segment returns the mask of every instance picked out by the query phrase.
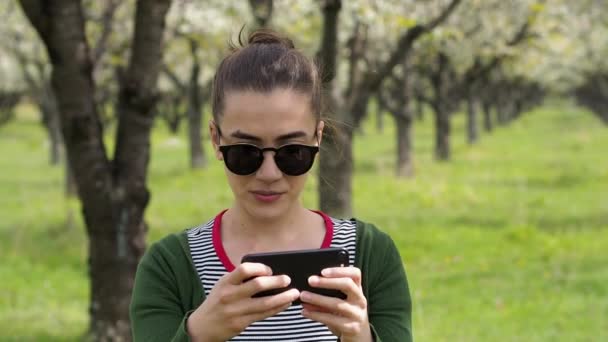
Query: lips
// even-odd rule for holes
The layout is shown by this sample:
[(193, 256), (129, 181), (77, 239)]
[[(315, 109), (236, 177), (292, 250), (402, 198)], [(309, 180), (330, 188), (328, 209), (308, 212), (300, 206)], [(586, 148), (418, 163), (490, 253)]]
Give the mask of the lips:
[(279, 199), (283, 193), (279, 192), (269, 191), (251, 191), (251, 192), (257, 200), (263, 202), (268, 203), (273, 202)]
[(253, 194), (261, 195), (266, 196), (278, 195), (282, 194), (281, 192), (267, 191), (252, 191)]

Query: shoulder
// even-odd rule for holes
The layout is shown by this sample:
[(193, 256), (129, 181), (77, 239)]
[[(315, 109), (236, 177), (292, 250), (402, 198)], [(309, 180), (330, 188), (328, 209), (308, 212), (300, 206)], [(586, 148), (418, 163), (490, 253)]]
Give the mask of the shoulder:
[(213, 219), (202, 224), (183, 230), (183, 231), (170, 234), (152, 244), (147, 253), (156, 257), (160, 257), (174, 259), (178, 259), (181, 261), (187, 260), (189, 264), (191, 261), (191, 256), (190, 245), (209, 233), (210, 233), (213, 225), (214, 219)]
[(379, 247), (393, 246), (394, 243), (390, 235), (384, 231), (378, 228), (375, 224), (371, 223), (355, 218), (351, 219), (356, 226), (357, 231), (357, 235), (358, 245), (364, 245), (370, 247)]
[(352, 220), (356, 226), (357, 236), (357, 259), (355, 262), (357, 266), (363, 269), (373, 269), (389, 263), (401, 263), (401, 258), (398, 250), (393, 240), (389, 234), (379, 228), (374, 224), (354, 218)]
[(376, 247), (381, 248), (384, 246), (394, 246), (393, 241), (389, 234), (383, 231), (373, 224), (356, 218), (344, 219), (331, 217), (325, 214), (321, 213), (326, 221), (330, 221), (334, 231), (334, 237), (340, 238), (342, 236), (356, 237), (357, 251)]
[(189, 264), (190, 254), (187, 240), (186, 231), (181, 231), (183, 232), (173, 233), (168, 235), (150, 245), (142, 259), (140, 264), (152, 264), (160, 266), (164, 268), (173, 269), (178, 269), (186, 266)]

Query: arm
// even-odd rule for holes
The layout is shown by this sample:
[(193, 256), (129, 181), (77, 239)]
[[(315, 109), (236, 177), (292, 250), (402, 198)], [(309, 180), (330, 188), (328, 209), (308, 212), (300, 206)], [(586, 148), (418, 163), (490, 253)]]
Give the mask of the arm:
[(375, 341), (392, 341), (409, 342), (413, 340), (412, 334), (411, 319), (412, 304), (406, 275), (399, 252), (395, 244), (389, 236), (372, 225), (362, 223), (358, 232), (359, 237), (358, 246), (359, 250), (356, 262), (363, 272), (364, 290), (368, 303), (368, 315)]
[(130, 309), (130, 315), (132, 327), (133, 341), (190, 341), (185, 326), (185, 322), (189, 313), (183, 307), (179, 294), (178, 283), (175, 270), (171, 266), (178, 257), (159, 244), (153, 244), (145, 254), (140, 263), (137, 270)]

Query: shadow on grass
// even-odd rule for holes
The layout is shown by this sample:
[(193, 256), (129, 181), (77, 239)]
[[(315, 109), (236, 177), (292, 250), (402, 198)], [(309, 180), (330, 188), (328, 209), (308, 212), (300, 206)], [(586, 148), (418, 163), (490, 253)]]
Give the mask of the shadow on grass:
[(0, 341), (13, 342), (51, 342), (66, 342), (83, 341), (87, 341), (86, 335), (84, 333), (80, 334), (72, 335), (58, 336), (43, 332), (31, 332), (33, 333), (28, 335), (14, 336), (4, 336), (0, 333)]
[(74, 270), (82, 270), (81, 250), (86, 242), (84, 230), (79, 221), (71, 222), (63, 220), (59, 220), (56, 222), (50, 222), (33, 228), (29, 223), (25, 223), (8, 227), (4, 227), (0, 228), (0, 248), (18, 258), (36, 264), (43, 264), (49, 267), (69, 267)]
[(608, 213), (598, 213), (593, 215), (581, 216), (553, 217), (543, 217), (532, 220), (532, 223), (541, 229), (548, 231), (561, 231), (572, 230), (576, 231), (608, 229)]
[(448, 225), (452, 226), (477, 227), (492, 229), (502, 229), (512, 225), (513, 224), (504, 218), (500, 217), (487, 217), (471, 215), (469, 216), (459, 216), (448, 220)]
[[(597, 230), (608, 229), (608, 213), (599, 213), (595, 214), (582, 216), (566, 216), (552, 217), (548, 216), (542, 217), (530, 217), (527, 224), (548, 232)], [(459, 216), (448, 220), (448, 225), (460, 226), (477, 227), (492, 229), (501, 229), (520, 224), (512, 222), (505, 218), (498, 217), (498, 218), (478, 216), (470, 215), (472, 216)]]
[(483, 181), (484, 185), (506, 187), (521, 188), (519, 187), (543, 190), (565, 190), (574, 188), (589, 183), (589, 178), (588, 176), (569, 173), (562, 173), (553, 177), (534, 177), (518, 179), (500, 179), (485, 181)]

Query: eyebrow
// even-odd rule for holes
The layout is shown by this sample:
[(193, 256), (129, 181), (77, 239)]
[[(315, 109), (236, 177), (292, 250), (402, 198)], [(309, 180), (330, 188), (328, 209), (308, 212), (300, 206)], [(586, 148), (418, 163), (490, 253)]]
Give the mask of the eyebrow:
[[(303, 131), (297, 131), (281, 135), (274, 140), (280, 142), (298, 138), (306, 137), (308, 135)], [(239, 130), (234, 132), (229, 136), (239, 139), (248, 140), (256, 142), (262, 142), (262, 138), (249, 134), (245, 133)]]

